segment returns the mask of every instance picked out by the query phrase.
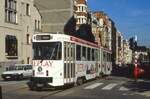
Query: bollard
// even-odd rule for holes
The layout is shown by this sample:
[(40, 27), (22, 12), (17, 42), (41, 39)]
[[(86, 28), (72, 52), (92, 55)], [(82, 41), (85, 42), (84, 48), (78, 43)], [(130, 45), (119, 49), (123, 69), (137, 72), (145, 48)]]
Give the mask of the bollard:
[(2, 99), (2, 87), (0, 85), (0, 99)]

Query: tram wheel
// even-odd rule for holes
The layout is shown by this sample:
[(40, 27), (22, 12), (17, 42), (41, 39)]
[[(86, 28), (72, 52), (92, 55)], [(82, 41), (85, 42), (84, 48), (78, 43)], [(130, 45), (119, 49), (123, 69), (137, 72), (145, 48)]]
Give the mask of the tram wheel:
[(78, 78), (77, 81), (77, 85), (82, 85), (84, 82), (83, 78)]
[(31, 86), (28, 88), (32, 91), (35, 91), (36, 89), (36, 87), (35, 86)]

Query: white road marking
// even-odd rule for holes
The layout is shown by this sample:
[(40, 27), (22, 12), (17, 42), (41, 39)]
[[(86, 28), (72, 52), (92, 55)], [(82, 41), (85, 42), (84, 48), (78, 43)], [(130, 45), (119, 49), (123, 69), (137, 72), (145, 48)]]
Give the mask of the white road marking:
[(102, 88), (102, 90), (110, 90), (118, 84), (115, 83), (111, 83), (113, 84), (108, 84), (108, 85)]
[(129, 91), (129, 89), (125, 87), (121, 87), (120, 86), (119, 91)]
[(104, 83), (95, 83), (91, 85), (84, 88), (85, 89), (93, 89), (103, 84)]
[(136, 94), (141, 95), (148, 97), (150, 97), (150, 91), (147, 91), (143, 92), (142, 93), (140, 92), (136, 93)]

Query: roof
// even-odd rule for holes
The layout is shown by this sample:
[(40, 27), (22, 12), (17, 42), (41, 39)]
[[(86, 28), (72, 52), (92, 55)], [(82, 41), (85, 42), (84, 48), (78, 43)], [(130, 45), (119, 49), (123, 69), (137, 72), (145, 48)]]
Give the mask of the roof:
[(85, 0), (76, 0), (77, 2), (77, 4), (87, 4), (87, 1)]

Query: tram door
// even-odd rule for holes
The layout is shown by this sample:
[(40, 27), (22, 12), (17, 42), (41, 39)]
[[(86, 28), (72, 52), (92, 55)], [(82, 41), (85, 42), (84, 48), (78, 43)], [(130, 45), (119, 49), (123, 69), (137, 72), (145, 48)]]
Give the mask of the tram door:
[(65, 81), (63, 82), (68, 83), (73, 83), (74, 82), (75, 74), (75, 44), (67, 42), (64, 42), (64, 79)]

